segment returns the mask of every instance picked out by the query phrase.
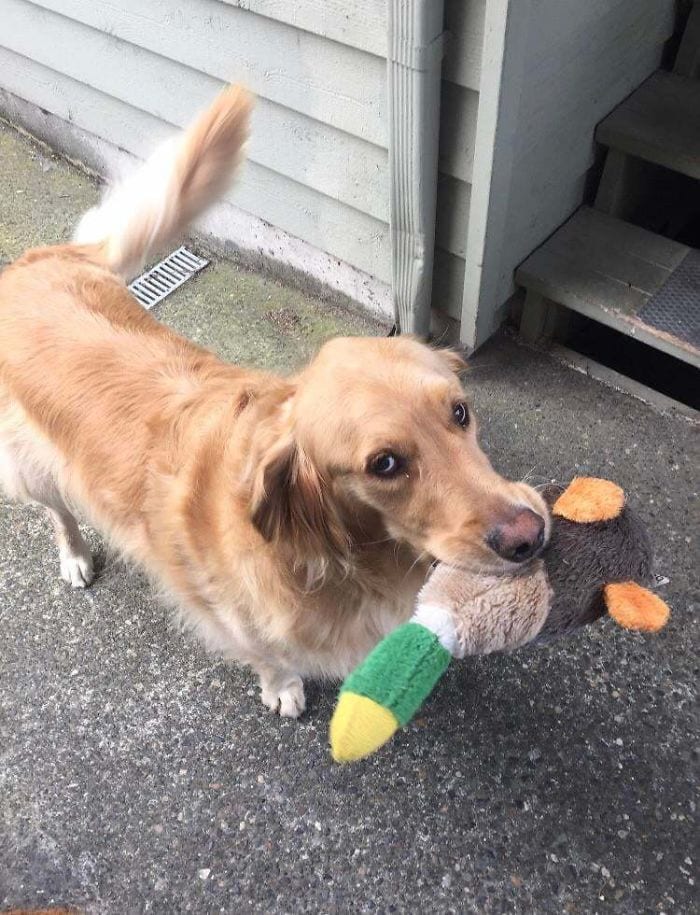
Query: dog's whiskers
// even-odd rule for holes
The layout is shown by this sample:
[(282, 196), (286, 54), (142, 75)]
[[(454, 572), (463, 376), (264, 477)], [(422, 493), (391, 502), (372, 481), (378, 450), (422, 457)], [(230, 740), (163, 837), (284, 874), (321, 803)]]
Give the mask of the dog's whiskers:
[(362, 542), (361, 546), (365, 547), (366, 546), (370, 546), (379, 545), (384, 543), (395, 542), (393, 537), (387, 537), (380, 540)]
[(425, 551), (421, 551), (416, 557), (414, 561), (410, 566), (403, 577), (403, 581), (405, 581), (411, 573), (418, 563), (426, 559), (429, 554)]
[(546, 477), (538, 474), (533, 474), (537, 466), (538, 465), (534, 465), (521, 479), (519, 482), (524, 483), (528, 483), (530, 480), (535, 479), (542, 481), (542, 482), (536, 485), (542, 486), (546, 486), (549, 482)]

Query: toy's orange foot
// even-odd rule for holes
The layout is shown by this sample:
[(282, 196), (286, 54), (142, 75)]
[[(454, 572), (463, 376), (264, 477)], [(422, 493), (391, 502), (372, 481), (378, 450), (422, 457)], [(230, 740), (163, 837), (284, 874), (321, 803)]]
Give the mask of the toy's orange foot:
[(613, 482), (599, 478), (577, 477), (572, 481), (553, 506), (552, 513), (573, 522), (582, 523), (600, 522), (610, 520), (618, 516), (623, 509), (625, 500), (624, 491)]
[(620, 582), (606, 585), (604, 589), (604, 599), (610, 616), (623, 628), (640, 631), (651, 632), (658, 631), (666, 625), (670, 614), (669, 606), (656, 595), (634, 582)]

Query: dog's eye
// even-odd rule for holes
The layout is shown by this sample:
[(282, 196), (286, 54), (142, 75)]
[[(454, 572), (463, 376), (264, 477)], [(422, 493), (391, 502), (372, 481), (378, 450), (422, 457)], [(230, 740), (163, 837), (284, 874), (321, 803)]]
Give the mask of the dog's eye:
[(368, 471), (374, 475), (383, 478), (391, 478), (395, 476), (402, 470), (405, 465), (404, 460), (399, 456), (391, 452), (383, 452), (370, 459), (368, 466)]
[(470, 421), (468, 406), (463, 402), (458, 402), (453, 407), (453, 416), (455, 421), (461, 426), (465, 428), (469, 425), (469, 419)]

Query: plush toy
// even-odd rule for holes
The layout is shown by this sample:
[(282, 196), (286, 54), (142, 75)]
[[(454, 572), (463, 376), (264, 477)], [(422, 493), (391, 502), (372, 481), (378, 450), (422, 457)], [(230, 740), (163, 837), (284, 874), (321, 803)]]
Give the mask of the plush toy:
[(542, 558), (511, 575), (474, 575), (439, 563), (420, 592), (414, 617), (385, 638), (344, 681), (330, 727), (331, 752), (337, 762), (350, 762), (368, 756), (390, 739), (396, 730), (409, 722), (454, 658), (514, 649), (531, 642), (543, 642), (593, 622), (607, 612), (621, 627), (641, 631), (657, 631), (666, 624), (670, 610), (663, 601), (645, 587), (652, 579), (652, 549), (642, 521), (626, 502), (623, 490), (610, 481), (576, 477), (566, 489), (551, 485), (542, 493), (552, 512), (552, 535)]

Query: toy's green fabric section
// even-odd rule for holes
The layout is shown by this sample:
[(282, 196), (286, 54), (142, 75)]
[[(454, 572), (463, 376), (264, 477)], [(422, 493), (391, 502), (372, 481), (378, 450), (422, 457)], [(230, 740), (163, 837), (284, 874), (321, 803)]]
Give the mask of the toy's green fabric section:
[(452, 656), (440, 643), (436, 635), (422, 625), (408, 622), (389, 634), (347, 678), (341, 688), (341, 693), (350, 692), (367, 697), (392, 711), (401, 726), (407, 724), (431, 691), (450, 663)]

